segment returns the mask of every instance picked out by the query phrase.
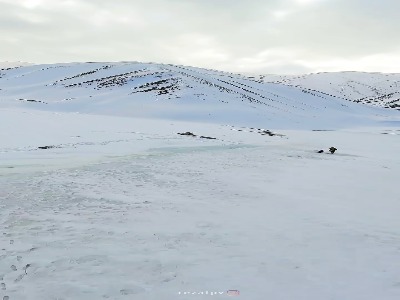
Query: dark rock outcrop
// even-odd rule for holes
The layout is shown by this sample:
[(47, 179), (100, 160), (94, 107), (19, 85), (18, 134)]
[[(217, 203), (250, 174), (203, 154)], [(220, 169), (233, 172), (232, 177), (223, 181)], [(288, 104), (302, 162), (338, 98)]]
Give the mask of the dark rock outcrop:
[(334, 147), (330, 147), (329, 150), (331, 154), (336, 153), (334, 152), (338, 149)]
[(191, 132), (185, 132), (183, 133), (177, 133), (178, 135), (191, 136), (196, 137), (196, 135)]

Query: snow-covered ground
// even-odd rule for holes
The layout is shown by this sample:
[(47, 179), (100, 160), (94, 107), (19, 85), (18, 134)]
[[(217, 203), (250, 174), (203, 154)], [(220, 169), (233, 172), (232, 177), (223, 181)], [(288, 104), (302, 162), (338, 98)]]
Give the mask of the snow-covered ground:
[(7, 70), (0, 70), (0, 99), (2, 107), (15, 107), (45, 111), (63, 111), (116, 116), (158, 118), (220, 124), (232, 124), (253, 127), (317, 129), (347, 128), (355, 124), (368, 126), (373, 122), (382, 120), (382, 116), (399, 118), (398, 111), (361, 105), (344, 99), (319, 92), (306, 92), (301, 88), (290, 86), (284, 84), (257, 82), (246, 77), (229, 73), (183, 66), (143, 63), (121, 62), (117, 63), (82, 63), (29, 66)]
[(391, 108), (400, 110), (400, 94), (399, 90), (400, 84), (400, 74), (396, 73), (379, 73), (357, 72), (323, 72), (295, 76), (277, 75), (269, 75), (253, 76), (254, 80), (259, 80), (262, 82), (270, 82), (297, 87), (308, 93), (313, 93), (317, 92), (359, 103), (380, 107)]
[[(19, 300), (44, 299), (136, 299), (140, 300), (221, 299), (235, 298), (228, 290), (240, 290), (239, 299), (271, 299), (396, 300), (400, 298), (400, 199), (397, 185), (400, 172), (400, 128), (395, 111), (370, 108), (351, 103), (345, 108), (339, 100), (322, 99), (322, 104), (307, 94), (302, 98), (288, 87), (278, 91), (280, 100), (304, 102), (302, 116), (290, 117), (286, 127), (284, 122), (263, 121), (256, 110), (248, 110), (236, 123), (234, 117), (221, 115), (210, 120), (195, 111), (204, 109), (203, 103), (187, 106), (197, 122), (190, 122), (177, 113), (174, 119), (170, 111), (182, 109), (179, 103), (161, 104), (168, 109), (167, 117), (147, 113), (137, 116), (127, 109), (127, 100), (115, 91), (92, 96), (99, 101), (85, 106), (83, 97), (77, 100), (75, 108), (61, 104), (45, 109), (37, 102), (12, 101), (12, 96), (22, 92), (7, 74), (3, 79), (0, 107), (0, 299)], [(46, 93), (31, 82), (31, 90), (26, 85), (26, 100)], [(235, 96), (224, 95), (228, 112), (240, 111), (241, 106), (235, 106)], [(113, 111), (106, 116), (105, 101), (115, 95), (120, 96)], [(259, 112), (264, 115), (274, 110), (276, 120), (292, 113), (279, 113), (273, 109)], [(63, 99), (62, 89), (48, 95), (52, 100)], [(323, 123), (314, 108), (331, 120)], [(334, 155), (326, 153), (331, 145), (339, 149)], [(177, 135), (188, 131), (193, 132), (197, 137)], [(205, 110), (212, 106), (211, 98), (206, 99)]]

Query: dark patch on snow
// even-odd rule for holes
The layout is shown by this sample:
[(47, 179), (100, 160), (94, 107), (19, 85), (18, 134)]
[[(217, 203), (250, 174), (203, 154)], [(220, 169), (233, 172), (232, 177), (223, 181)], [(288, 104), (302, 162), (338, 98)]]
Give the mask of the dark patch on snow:
[(25, 99), (21, 98), (17, 100), (22, 101), (31, 102), (38, 103), (49, 104), (43, 101), (32, 99)]
[(196, 137), (196, 135), (191, 132), (185, 132), (183, 133), (177, 133), (178, 135), (191, 136)]
[[(185, 132), (183, 133), (177, 133), (178, 135), (189, 136), (196, 137), (198, 136), (191, 132)], [(216, 140), (217, 138), (206, 136), (199, 136), (199, 138), (204, 139)]]

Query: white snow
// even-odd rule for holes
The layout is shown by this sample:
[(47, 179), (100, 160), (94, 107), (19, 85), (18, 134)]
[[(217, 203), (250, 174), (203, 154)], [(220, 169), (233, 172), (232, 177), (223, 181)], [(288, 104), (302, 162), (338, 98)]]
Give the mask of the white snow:
[(318, 92), (324, 95), (328, 95), (372, 106), (392, 108), (400, 110), (400, 94), (399, 90), (400, 84), (400, 74), (394, 73), (379, 73), (357, 72), (324, 72), (320, 73), (315, 73), (296, 76), (276, 75), (262, 75), (258, 79), (265, 82), (271, 82), (295, 87), (303, 89), (312, 93)]
[[(332, 98), (324, 99), (297, 91), (293, 88), (274, 84), (248, 83), (244, 77), (228, 80), (251, 85), (244, 94), (262, 100), (255, 92), (265, 96), (274, 93), (274, 107), (244, 102), (232, 90), (220, 92), (190, 79), (168, 95), (157, 95), (152, 91), (129, 95), (133, 87), (142, 85), (147, 75), (105, 90), (89, 87), (66, 88), (52, 85), (53, 81), (88, 71), (88, 64), (25, 67), (6, 71), (0, 80), (0, 299), (20, 300), (43, 299), (118, 299), (158, 300), (228, 298), (227, 290), (240, 290), (239, 299), (270, 299), (397, 300), (400, 296), (400, 220), (398, 216), (400, 201), (397, 185), (400, 172), (400, 131), (397, 111), (369, 107)], [(150, 67), (152, 73), (168, 68), (161, 76), (182, 78), (175, 73), (183, 67), (123, 63), (126, 72)], [(215, 83), (231, 74), (187, 68), (184, 73)], [(339, 149), (334, 155), (325, 152), (331, 145)], [(177, 135), (187, 131), (193, 132), (197, 137)], [(92, 70), (108, 64), (89, 65)], [(269, 129), (277, 135), (260, 134)], [(196, 100), (200, 91), (206, 100)], [(24, 98), (48, 103), (18, 100)], [(97, 71), (106, 73), (117, 67)], [(48, 149), (38, 149), (44, 146), (55, 146)], [(325, 153), (315, 153), (322, 148)]]

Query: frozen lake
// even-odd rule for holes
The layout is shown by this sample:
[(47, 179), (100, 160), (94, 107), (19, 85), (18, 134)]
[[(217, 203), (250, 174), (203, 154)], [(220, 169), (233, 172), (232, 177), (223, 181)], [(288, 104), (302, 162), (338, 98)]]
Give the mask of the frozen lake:
[[(398, 216), (400, 201), (397, 185), (400, 172), (400, 137), (396, 129), (364, 128), (345, 131), (282, 131), (283, 136), (262, 136), (245, 128), (239, 130), (226, 126), (208, 125), (201, 130), (221, 139), (213, 140), (176, 136), (179, 124), (162, 132), (144, 132), (131, 139), (128, 133), (121, 134), (117, 123), (100, 137), (89, 127), (60, 135), (57, 144), (64, 147), (42, 150), (35, 149), (39, 144), (27, 136), (25, 141), (1, 149), (4, 159), (0, 166), (0, 233), (0, 296), (9, 296), (9, 300), (46, 299), (189, 299), (228, 298), (227, 290), (238, 290), (242, 299), (346, 299), (397, 300), (400, 296), (400, 220)], [(314, 152), (333, 145), (340, 149), (334, 155)], [(69, 147), (67, 141), (78, 135), (81, 144)], [(122, 135), (118, 147), (106, 142), (118, 135)], [(199, 132), (196, 124), (185, 124), (187, 129)], [(151, 128), (167, 128), (158, 124)]]

